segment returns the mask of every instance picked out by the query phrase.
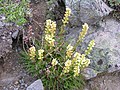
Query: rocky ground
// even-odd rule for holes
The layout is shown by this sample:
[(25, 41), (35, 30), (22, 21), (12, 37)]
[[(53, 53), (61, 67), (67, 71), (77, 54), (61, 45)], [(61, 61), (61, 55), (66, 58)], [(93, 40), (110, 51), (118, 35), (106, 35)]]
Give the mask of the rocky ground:
[(102, 74), (93, 79), (89, 80), (88, 82), (88, 86), (86, 90), (120, 90), (120, 71), (117, 71), (112, 73), (106, 74)]
[(19, 56), (18, 53), (17, 53), (13, 51), (11, 54), (7, 55), (4, 59), (4, 64), (3, 62), (0, 66), (0, 90), (26, 90), (26, 89), (35, 79), (27, 73), (26, 73), (25, 69), (24, 69), (22, 64), (20, 64)]
[[(20, 33), (20, 27), (17, 27), (15, 26), (11, 23), (4, 23), (3, 20), (5, 19), (4, 16), (0, 16), (0, 90), (26, 90), (27, 87), (37, 79), (35, 78), (34, 78), (26, 72), (25, 68), (22, 66), (24, 66), (21, 62), (19, 54), (18, 50), (19, 52), (21, 49), (22, 43), (19, 42), (21, 41), (17, 38), (14, 36), (18, 35), (18, 30)], [(33, 1), (30, 6), (31, 8), (33, 17), (31, 21), (30, 19), (30, 23), (32, 26), (33, 31), (34, 29), (34, 36), (38, 38), (42, 31), (43, 30), (46, 10), (46, 5), (45, 1), (43, 1), (40, 3), (35, 3), (35, 1)], [(13, 38), (15, 37), (15, 39)], [(18, 39), (18, 43), (17, 41)]]

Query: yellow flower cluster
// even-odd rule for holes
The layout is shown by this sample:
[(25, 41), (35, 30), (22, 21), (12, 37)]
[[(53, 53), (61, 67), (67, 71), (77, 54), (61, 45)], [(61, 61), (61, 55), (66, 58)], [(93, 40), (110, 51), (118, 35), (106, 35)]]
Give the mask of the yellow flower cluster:
[(80, 61), (80, 66), (81, 68), (85, 68), (85, 67), (89, 66), (90, 62), (90, 59), (86, 58), (84, 53), (83, 55), (82, 53)]
[(85, 55), (89, 55), (91, 51), (95, 45), (95, 41), (93, 40), (91, 40), (87, 48), (87, 50), (85, 50)]
[(69, 44), (67, 47), (66, 53), (66, 57), (71, 58), (71, 55), (72, 57), (74, 47)]
[(54, 38), (50, 36), (52, 35), (47, 35), (46, 33), (45, 38), (45, 39), (49, 44), (50, 46), (54, 46), (55, 39), (52, 39)]
[(74, 76), (78, 76), (80, 72), (80, 69), (87, 67), (90, 63), (90, 60), (85, 57), (85, 54), (80, 55), (82, 54), (79, 53), (77, 51), (74, 55), (72, 62), (72, 64), (74, 68), (73, 73), (74, 71)]
[(71, 60), (67, 60), (65, 63), (65, 67), (70, 67), (71, 65)]
[(68, 73), (70, 69), (71, 64), (72, 64), (71, 60), (68, 60), (65, 62), (64, 73)]
[(66, 13), (65, 11), (64, 17), (62, 21), (64, 26), (68, 23), (69, 19), (68, 17), (69, 17), (71, 13), (71, 9), (70, 8), (66, 8)]
[(50, 20), (46, 20), (45, 33), (45, 39), (50, 46), (54, 46), (54, 41), (56, 40), (54, 40), (56, 29), (56, 22), (52, 21), (49, 19)]
[(58, 64), (58, 61), (55, 59), (53, 59), (51, 64), (53, 65), (51, 66), (54, 66)]
[[(73, 52), (74, 48), (74, 47), (69, 44), (67, 47), (66, 54), (66, 59), (68, 59), (65, 63), (65, 67), (63, 69), (64, 74), (65, 73), (69, 73), (71, 69), (72, 71), (73, 69), (74, 75), (74, 76), (78, 76), (80, 72), (80, 70), (84, 69), (84, 68), (89, 66), (90, 62), (90, 59), (86, 58), (86, 55), (88, 55), (94, 46), (95, 45), (94, 40), (91, 40), (86, 51), (84, 52), (86, 53), (81, 55), (80, 53), (76, 52), (73, 54), (74, 50)], [(87, 25), (84, 25), (83, 28), (85, 30), (89, 29), (88, 28)], [(83, 33), (84, 35), (87, 33)], [(72, 60), (69, 60), (70, 59)]]
[(44, 51), (45, 50), (42, 49), (38, 50), (38, 59), (41, 60), (43, 59), (43, 55)]
[(76, 51), (73, 57), (72, 64), (77, 63), (78, 60), (79, 62), (81, 55), (81, 54), (77, 52)]
[(81, 33), (80, 31), (79, 40), (82, 41), (87, 33), (88, 29), (89, 28), (87, 23), (86, 23), (81, 27), (83, 27)]
[(77, 64), (74, 68), (73, 73), (74, 71), (74, 77), (79, 75), (80, 71), (80, 68)]
[(72, 63), (74, 67), (73, 72), (74, 72), (74, 76), (78, 76), (80, 72), (80, 64), (81, 54), (77, 52), (76, 51), (73, 57)]
[(31, 60), (34, 60), (36, 54), (36, 50), (34, 46), (33, 46), (29, 48), (29, 55)]

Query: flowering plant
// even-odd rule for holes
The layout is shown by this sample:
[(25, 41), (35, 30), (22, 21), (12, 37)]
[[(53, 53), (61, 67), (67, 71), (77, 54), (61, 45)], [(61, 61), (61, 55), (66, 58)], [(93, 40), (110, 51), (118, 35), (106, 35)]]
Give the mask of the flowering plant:
[(66, 8), (66, 11), (63, 20), (62, 19), (63, 24), (60, 29), (59, 35), (58, 33), (56, 36), (56, 23), (53, 21), (49, 19), (50, 20), (46, 20), (45, 27), (44, 35), (43, 36), (41, 42), (39, 40), (35, 46), (30, 47), (27, 53), (22, 54), (22, 58), (24, 59), (26, 68), (35, 76), (36, 76), (40, 77), (46, 90), (66, 90), (81, 89), (84, 84), (84, 80), (82, 75), (81, 72), (82, 71), (90, 64), (90, 59), (89, 59), (86, 57), (91, 51), (94, 46), (95, 45), (94, 40), (90, 41), (90, 42), (84, 54), (82, 54), (76, 51), (77, 45), (82, 42), (84, 38), (87, 33), (88, 28), (89, 28), (87, 24), (85, 23), (76, 43), (77, 44), (72, 46), (72, 45), (65, 42), (64, 37), (64, 35), (63, 37), (65, 31), (64, 29), (66, 25), (68, 22), (71, 11), (69, 8)]

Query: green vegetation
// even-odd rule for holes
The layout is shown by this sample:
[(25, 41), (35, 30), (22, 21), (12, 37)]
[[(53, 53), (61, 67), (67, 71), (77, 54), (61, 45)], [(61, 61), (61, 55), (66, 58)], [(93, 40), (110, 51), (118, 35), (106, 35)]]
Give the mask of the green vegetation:
[(0, 0), (0, 14), (2, 14), (6, 16), (6, 22), (13, 22), (18, 25), (20, 26), (26, 23), (27, 22), (26, 18), (25, 18), (28, 13), (29, 15), (29, 8), (28, 7), (29, 3), (28, 5), (29, 0), (21, 0), (21, 1), (16, 3), (10, 0), (5, 0), (7, 1), (3, 0)]
[(116, 6), (120, 5), (120, 0), (108, 0), (111, 6)]

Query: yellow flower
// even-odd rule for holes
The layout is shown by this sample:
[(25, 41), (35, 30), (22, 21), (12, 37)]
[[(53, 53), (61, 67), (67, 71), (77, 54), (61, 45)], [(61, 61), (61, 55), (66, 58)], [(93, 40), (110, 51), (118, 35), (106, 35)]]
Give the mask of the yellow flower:
[(52, 21), (49, 19), (50, 20), (46, 20), (46, 24), (45, 28), (46, 26), (45, 30), (45, 34), (54, 34), (56, 30), (56, 22)]
[(50, 47), (54, 46), (54, 41), (55, 41), (54, 37), (55, 37), (56, 26), (56, 22), (53, 21), (49, 19), (47, 21), (46, 19), (46, 24), (45, 28), (46, 26), (45, 31), (45, 39), (49, 46), (52, 46)]
[(67, 51), (66, 53), (67, 57), (71, 58), (71, 57), (73, 53), (73, 51)]
[(69, 17), (71, 13), (71, 9), (67, 7), (66, 9), (66, 13)]
[(67, 49), (66, 53), (67, 57), (71, 58), (71, 57), (73, 53), (73, 49), (74, 47), (69, 44), (67, 47)]
[(90, 59), (86, 59), (86, 61), (84, 63), (84, 67), (88, 67), (90, 63)]
[(68, 73), (70, 71), (70, 67), (64, 67), (63, 71), (64, 73)]
[(58, 61), (55, 59), (53, 59), (51, 64), (53, 65), (51, 66), (54, 66), (58, 64)]
[(53, 22), (52, 20), (51, 27), (51, 28), (55, 30), (56, 28), (56, 22)]
[(54, 44), (55, 40), (53, 39), (50, 41), (49, 42), (50, 46), (54, 46)]
[(86, 59), (85, 54), (83, 54), (82, 53), (81, 58), (80, 60), (81, 64), (85, 64), (84, 63)]
[(80, 65), (84, 68), (88, 66), (89, 66), (90, 62), (90, 59), (87, 59), (85, 56), (85, 54), (82, 54), (81, 57), (80, 61)]
[(90, 59), (86, 58), (84, 53), (83, 55), (82, 53), (82, 56), (80, 53), (76, 52), (74, 55), (72, 62), (73, 67), (74, 66), (78, 66), (82, 68), (86, 68), (85, 67), (89, 66), (90, 62)]
[(67, 67), (70, 67), (71, 63), (71, 60), (67, 60), (65, 63), (66, 68)]
[(38, 51), (38, 57), (39, 55), (38, 59), (41, 59), (39, 60), (43, 59), (43, 55), (44, 51), (45, 50), (41, 49), (39, 50)]
[(75, 52), (74, 57), (79, 58), (80, 58), (81, 54), (77, 52)]
[(46, 21), (46, 26), (50, 26), (50, 25), (52, 21), (49, 19), (47, 20)]
[(87, 48), (87, 50), (85, 50), (85, 55), (89, 55), (91, 51), (95, 45), (95, 41), (93, 40), (91, 40)]
[(74, 76), (78, 76), (80, 72), (80, 67), (79, 66), (75, 66), (73, 72), (74, 72)]
[(81, 58), (81, 54), (77, 52), (76, 51), (73, 57), (72, 64), (78, 64), (79, 63)]
[(46, 34), (45, 36), (45, 40), (48, 41), (52, 40), (52, 39), (51, 35)]
[(36, 50), (34, 46), (33, 46), (29, 48), (29, 55), (31, 60), (33, 60), (35, 57), (36, 53), (35, 52)]
[(67, 47), (67, 50), (71, 51), (72, 49), (73, 51), (73, 46), (70, 45), (70, 43)]
[(69, 18), (67, 17), (69, 17), (71, 13), (71, 9), (70, 8), (66, 8), (66, 13), (65, 11), (64, 17), (62, 21), (64, 26), (68, 23)]
[(87, 31), (88, 29), (89, 28), (87, 23), (84, 23), (83, 28), (83, 30)]
[(34, 46), (33, 46), (29, 48), (29, 51), (32, 52), (32, 51), (35, 52), (36, 50)]
[(88, 29), (89, 28), (87, 23), (86, 23), (81, 27), (83, 27), (81, 33), (80, 31), (79, 40), (82, 41), (87, 33)]
[(49, 44), (50, 46), (54, 46), (54, 44), (55, 40), (49, 35), (45, 35), (45, 39)]

